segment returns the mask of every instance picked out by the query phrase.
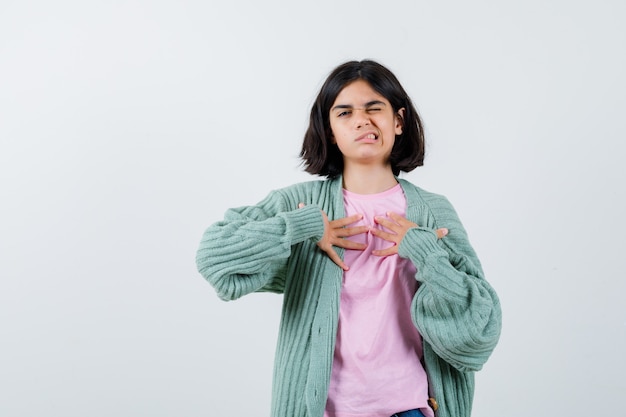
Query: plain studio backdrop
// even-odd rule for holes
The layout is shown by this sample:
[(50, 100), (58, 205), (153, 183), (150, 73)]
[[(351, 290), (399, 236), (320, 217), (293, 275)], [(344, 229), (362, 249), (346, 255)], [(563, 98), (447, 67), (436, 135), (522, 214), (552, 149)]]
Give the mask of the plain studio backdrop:
[(428, 150), (425, 166), (403, 176), (425, 189), (446, 195), (455, 206), (482, 261), (486, 275), (501, 297), (505, 325), (499, 346), (478, 376), (473, 415), (483, 417), (616, 415), (623, 412), (626, 335), (624, 252), (626, 104), (626, 7), (622, 1), (306, 1), (76, 1), (36, 2), (3, 0), (0, 5), (0, 415), (4, 417), (43, 416), (263, 416), (269, 414), (273, 356), (282, 298), (274, 294), (253, 294), (231, 303), (222, 302), (195, 269), (195, 253), (204, 228), (221, 218), (227, 208), (257, 203), (272, 189), (315, 178), (302, 172), (298, 155), (311, 104), (328, 72), (345, 60), (371, 58), (388, 66), (399, 77), (426, 122)]

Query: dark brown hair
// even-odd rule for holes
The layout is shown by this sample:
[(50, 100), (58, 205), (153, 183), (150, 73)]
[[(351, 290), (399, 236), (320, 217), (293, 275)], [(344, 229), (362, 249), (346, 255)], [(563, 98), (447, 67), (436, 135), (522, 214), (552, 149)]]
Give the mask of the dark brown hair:
[(332, 133), (330, 125), (330, 110), (340, 92), (349, 84), (358, 80), (364, 80), (377, 92), (389, 101), (395, 114), (401, 107), (405, 109), (404, 113), (402, 134), (396, 136), (394, 145), (390, 157), (390, 162), (394, 175), (399, 175), (400, 171), (409, 172), (423, 164), (425, 149), (425, 143), (422, 122), (411, 100), (398, 80), (392, 72), (380, 64), (370, 60), (350, 61), (340, 65), (331, 72), (324, 83), (311, 109), (309, 126), (305, 134), (300, 156), (303, 160), (306, 171), (312, 174), (334, 178), (343, 172), (343, 157), (338, 147), (332, 141)]

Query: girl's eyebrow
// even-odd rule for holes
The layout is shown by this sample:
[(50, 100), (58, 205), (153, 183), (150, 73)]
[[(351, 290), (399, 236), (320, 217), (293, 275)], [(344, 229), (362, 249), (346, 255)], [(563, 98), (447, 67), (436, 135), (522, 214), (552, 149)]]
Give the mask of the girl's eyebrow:
[[(365, 103), (364, 107), (362, 108), (367, 108), (372, 106), (375, 105), (385, 105), (385, 103), (379, 100), (372, 100), (372, 101)], [(333, 107), (331, 110), (332, 111), (339, 109), (353, 109), (354, 107), (355, 106), (345, 104), (341, 104)]]

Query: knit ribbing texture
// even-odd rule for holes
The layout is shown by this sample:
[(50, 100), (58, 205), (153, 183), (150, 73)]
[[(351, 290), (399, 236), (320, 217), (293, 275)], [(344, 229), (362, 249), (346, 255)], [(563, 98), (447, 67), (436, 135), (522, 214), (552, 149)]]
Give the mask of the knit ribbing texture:
[[(333, 180), (311, 181), (273, 191), (257, 205), (228, 210), (223, 220), (213, 224), (204, 232), (196, 258), (198, 270), (216, 290), (218, 296), (225, 300), (233, 300), (252, 292), (267, 291), (283, 294), (283, 305), (275, 358), (271, 416), (276, 417), (322, 417), (326, 401), (336, 337), (341, 287), (343, 272), (316, 244), (323, 235), (324, 226), (321, 208), (331, 220), (344, 217), (341, 180), (339, 176)], [(407, 200), (407, 218), (419, 226), (408, 231), (399, 247), (399, 255), (412, 261), (417, 268), (416, 278), (420, 284), (412, 304), (412, 318), (424, 341), (424, 360), (431, 392), (439, 404), (438, 417), (470, 417), (474, 387), (474, 372), (480, 369), (494, 349), (500, 335), (501, 311), (497, 295), (484, 278), (480, 263), (453, 208), (445, 198), (425, 191), (404, 180), (399, 179)], [(448, 236), (438, 240), (434, 231), (441, 227), (449, 228)], [(338, 254), (343, 257), (343, 250), (336, 248)], [(299, 203), (304, 203), (306, 207), (298, 208)]]

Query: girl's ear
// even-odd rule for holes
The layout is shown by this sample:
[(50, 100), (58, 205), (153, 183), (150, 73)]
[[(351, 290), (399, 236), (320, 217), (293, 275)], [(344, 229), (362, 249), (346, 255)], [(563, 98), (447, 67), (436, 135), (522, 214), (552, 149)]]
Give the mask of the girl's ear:
[(402, 134), (402, 130), (404, 123), (404, 118), (405, 108), (401, 108), (397, 111), (396, 116), (395, 133), (396, 135), (400, 135)]

